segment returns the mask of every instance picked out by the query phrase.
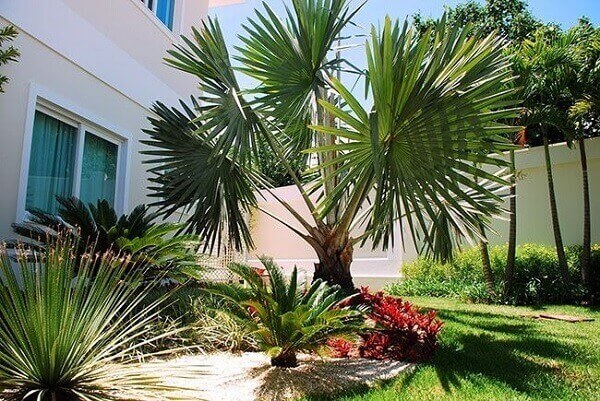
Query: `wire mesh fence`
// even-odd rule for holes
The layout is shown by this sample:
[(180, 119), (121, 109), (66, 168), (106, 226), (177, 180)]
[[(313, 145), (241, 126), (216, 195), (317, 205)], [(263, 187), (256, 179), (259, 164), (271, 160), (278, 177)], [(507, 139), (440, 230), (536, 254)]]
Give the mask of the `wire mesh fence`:
[(202, 270), (201, 275), (202, 280), (206, 281), (221, 282), (234, 282), (240, 279), (233, 274), (232, 274), (228, 267), (232, 263), (246, 263), (247, 259), (245, 252), (238, 252), (233, 247), (227, 246), (222, 246), (220, 252), (213, 252), (212, 254), (200, 253), (198, 255), (198, 263)]

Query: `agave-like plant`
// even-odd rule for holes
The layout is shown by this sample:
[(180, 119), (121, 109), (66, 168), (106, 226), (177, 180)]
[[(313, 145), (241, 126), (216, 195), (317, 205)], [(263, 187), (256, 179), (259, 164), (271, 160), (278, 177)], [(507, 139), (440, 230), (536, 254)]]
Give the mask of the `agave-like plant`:
[[(35, 261), (24, 255), (25, 247), (17, 251), (16, 265), (5, 247), (0, 248), (0, 399), (21, 400), (73, 400), (94, 401), (120, 399), (167, 400), (170, 387), (162, 383), (160, 374), (155, 374), (151, 368), (142, 368), (138, 361), (143, 354), (139, 348), (146, 344), (177, 333), (175, 329), (152, 336), (148, 335), (164, 301), (164, 297), (143, 306), (144, 301), (152, 285), (140, 286), (141, 274), (128, 268), (129, 259), (110, 254), (98, 255), (85, 254), (79, 257), (74, 251), (77, 245), (70, 236), (63, 236), (51, 242), (44, 252), (36, 255)], [(195, 369), (190, 366), (185, 373), (194, 373)]]
[[(56, 215), (39, 210), (29, 210), (29, 220), (13, 224), (13, 230), (18, 234), (29, 239), (29, 246), (37, 250), (44, 247), (48, 239), (55, 242), (57, 237), (69, 233), (77, 239), (77, 254), (82, 255), (88, 251), (88, 245), (93, 244), (96, 252), (101, 254), (109, 251), (120, 252), (131, 256), (132, 262), (130, 267), (142, 268), (150, 279), (168, 271), (171, 278), (176, 278), (183, 272), (196, 265), (196, 252), (199, 246), (198, 237), (193, 235), (175, 235), (182, 225), (166, 222), (157, 223), (158, 215), (150, 211), (148, 206), (140, 205), (133, 209), (131, 213), (118, 216), (114, 208), (105, 200), (99, 200), (95, 203), (86, 203), (75, 197), (58, 197), (57, 199), (60, 207)], [(20, 244), (17, 240), (11, 244)]]
[(306, 289), (299, 280), (296, 267), (287, 281), (281, 268), (270, 259), (262, 257), (261, 261), (270, 277), (266, 282), (253, 267), (241, 264), (231, 264), (230, 269), (244, 280), (247, 287), (222, 283), (208, 284), (207, 291), (230, 302), (233, 306), (227, 311), (235, 318), (247, 325), (258, 346), (270, 356), (272, 366), (285, 367), (293, 367), (297, 365), (297, 351), (317, 351), (329, 338), (351, 335), (359, 330), (363, 323), (362, 312), (346, 307), (342, 307), (343, 296), (338, 286), (331, 286), (320, 280), (316, 280)]

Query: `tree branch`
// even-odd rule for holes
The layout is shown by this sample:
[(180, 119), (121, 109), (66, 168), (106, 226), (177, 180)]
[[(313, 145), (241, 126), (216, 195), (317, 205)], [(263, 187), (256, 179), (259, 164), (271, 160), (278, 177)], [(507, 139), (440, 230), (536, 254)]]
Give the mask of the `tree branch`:
[(323, 221), (319, 217), (314, 204), (307, 193), (298, 177), (286, 158), (280, 147), (278, 146), (276, 138), (274, 138), (261, 119), (259, 119), (262, 128), (268, 143), (271, 148), (275, 153), (290, 175), (295, 185), (300, 192), (315, 222), (319, 226), (323, 226)]
[(270, 188), (265, 188), (273, 197), (276, 200), (290, 212), (306, 230), (310, 233), (313, 231), (313, 227), (288, 203), (282, 199)]

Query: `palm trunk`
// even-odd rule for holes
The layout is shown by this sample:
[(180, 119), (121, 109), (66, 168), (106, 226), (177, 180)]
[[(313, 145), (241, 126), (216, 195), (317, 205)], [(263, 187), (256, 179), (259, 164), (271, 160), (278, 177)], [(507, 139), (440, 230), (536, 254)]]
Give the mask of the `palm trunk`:
[[(484, 279), (490, 300), (493, 300), (495, 297), (495, 281), (493, 272), (491, 268), (488, 245), (487, 241), (483, 239), (479, 241), (479, 245), (482, 261), (483, 273)], [(482, 224), (480, 222), (480, 229), (481, 233), (485, 238), (485, 230)]]
[(278, 367), (288, 368), (292, 368), (298, 366), (297, 357), (295, 352), (291, 351), (285, 351), (274, 357), (271, 360), (271, 366)]
[(579, 139), (580, 159), (582, 172), (583, 190), (583, 198), (584, 202), (583, 207), (584, 216), (583, 235), (583, 248), (581, 258), (581, 269), (582, 281), (586, 290), (586, 298), (588, 298), (591, 292), (590, 285), (590, 269), (591, 247), (591, 221), (590, 202), (589, 187), (587, 165), (587, 159), (585, 147), (585, 140), (583, 135), (579, 135)]
[(315, 269), (313, 281), (319, 279), (327, 282), (331, 285), (339, 285), (345, 293), (355, 293), (355, 288), (350, 270), (353, 258), (353, 247), (346, 232), (346, 234), (340, 235), (326, 236), (324, 242), (314, 246), (320, 262), (315, 263)]
[(515, 154), (514, 150), (510, 150), (511, 170), (511, 181), (509, 205), (510, 211), (509, 231), (507, 261), (504, 273), (503, 288), (503, 295), (505, 298), (509, 295), (513, 281), (516, 252), (516, 243), (517, 229), (516, 224), (517, 220), (516, 189), (516, 179)]
[(570, 283), (570, 279), (567, 264), (559, 222), (556, 198), (554, 186), (552, 168), (550, 156), (548, 136), (545, 128), (542, 128), (543, 136), (545, 160), (549, 193), (550, 205), (553, 230), (559, 266), (563, 282), (566, 284)]
[[(491, 302), (495, 297), (495, 281), (493, 272), (491, 268), (488, 245), (484, 224), (482, 222), (479, 218), (479, 230), (482, 237), (479, 242), (479, 246), (481, 255), (482, 263), (483, 275), (489, 297)], [(474, 178), (475, 182), (478, 182), (478, 178), (476, 175)]]

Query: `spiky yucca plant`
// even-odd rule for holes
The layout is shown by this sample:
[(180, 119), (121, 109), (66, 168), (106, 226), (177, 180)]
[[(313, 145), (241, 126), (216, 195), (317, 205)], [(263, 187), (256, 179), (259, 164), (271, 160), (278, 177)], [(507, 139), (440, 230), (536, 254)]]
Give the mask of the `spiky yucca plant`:
[(207, 291), (231, 302), (234, 307), (230, 309), (229, 313), (250, 328), (251, 335), (256, 339), (258, 346), (271, 356), (271, 365), (281, 367), (293, 367), (297, 365), (297, 351), (314, 351), (324, 344), (329, 338), (349, 335), (359, 330), (363, 321), (362, 315), (359, 311), (344, 307), (340, 307), (342, 299), (341, 292), (338, 286), (331, 286), (320, 280), (316, 280), (306, 290), (299, 281), (296, 267), (287, 281), (281, 269), (271, 259), (262, 257), (261, 261), (270, 277), (267, 282), (250, 266), (239, 264), (232, 264), (229, 268), (246, 282), (247, 287), (220, 283), (214, 283), (208, 286)]
[[(142, 307), (146, 295), (154, 286), (139, 286), (141, 275), (128, 269), (129, 259), (108, 254), (100, 255), (84, 254), (78, 262), (71, 236), (62, 236), (47, 247), (44, 253), (36, 256), (35, 261), (23, 255), (24, 250), (18, 251), (16, 267), (3, 246), (0, 250), (0, 398), (15, 400), (74, 400), (93, 401), (121, 399), (165, 400), (172, 399), (165, 392), (169, 389), (151, 369), (142, 369), (137, 359), (144, 355), (139, 349), (144, 344), (175, 334), (174, 330), (148, 337), (151, 324), (157, 317), (164, 297)], [(186, 373), (194, 373), (194, 369), (188, 366)]]

